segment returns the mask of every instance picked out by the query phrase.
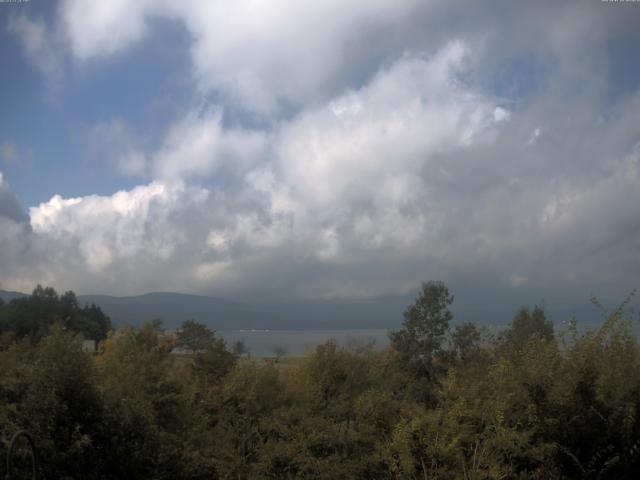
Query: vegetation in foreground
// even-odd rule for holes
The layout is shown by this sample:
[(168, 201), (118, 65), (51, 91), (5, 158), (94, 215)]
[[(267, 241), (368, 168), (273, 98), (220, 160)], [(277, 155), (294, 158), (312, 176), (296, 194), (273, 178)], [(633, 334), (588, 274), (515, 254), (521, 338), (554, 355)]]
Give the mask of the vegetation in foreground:
[[(573, 319), (565, 332), (556, 333), (541, 307), (519, 310), (506, 330), (493, 337), (472, 324), (452, 326), (451, 296), (444, 283), (428, 282), (414, 303), (405, 310), (403, 328), (391, 334), (390, 347), (378, 353), (369, 346), (341, 347), (330, 340), (290, 369), (245, 358), (243, 348), (228, 349), (224, 342), (204, 326), (188, 321), (175, 338), (163, 334), (157, 322), (138, 329), (127, 327), (109, 333), (95, 356), (82, 351), (82, 338), (101, 338), (104, 321), (101, 311), (74, 307), (69, 294), (59, 297), (50, 289), (37, 289), (30, 300), (15, 300), (0, 307), (0, 441), (6, 447), (13, 432), (24, 427), (36, 436), (44, 478), (107, 479), (258, 479), (279, 478), (356, 479), (633, 478), (640, 469), (640, 349), (624, 305), (609, 314), (599, 329), (580, 333)], [(178, 345), (192, 354), (178, 357), (170, 352)], [(39, 319), (25, 327), (22, 318)]]

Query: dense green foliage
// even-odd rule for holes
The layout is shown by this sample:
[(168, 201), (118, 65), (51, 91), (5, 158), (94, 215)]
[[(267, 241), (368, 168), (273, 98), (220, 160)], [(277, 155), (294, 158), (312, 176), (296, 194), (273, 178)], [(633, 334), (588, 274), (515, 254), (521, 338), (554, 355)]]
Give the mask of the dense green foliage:
[(103, 340), (112, 327), (110, 319), (95, 305), (80, 307), (75, 295), (71, 290), (59, 296), (52, 287), (43, 288), (39, 284), (34, 290), (31, 296), (14, 299), (7, 303), (0, 302), (0, 348), (16, 339), (29, 338), (33, 344), (49, 334), (53, 326), (57, 324), (70, 331), (82, 334), (86, 340)]
[(110, 333), (95, 356), (82, 351), (78, 334), (56, 325), (39, 341), (19, 340), (0, 353), (0, 440), (5, 446), (14, 431), (26, 427), (36, 437), (46, 478), (105, 479), (109, 478), (176, 479), (361, 478), (365, 479), (634, 478), (640, 467), (640, 349), (623, 306), (609, 315), (598, 330), (579, 332), (573, 320), (566, 332), (555, 332), (541, 307), (518, 310), (509, 328), (493, 337), (472, 324), (450, 325), (452, 297), (443, 283), (426, 283), (415, 303), (406, 309), (403, 328), (391, 334), (391, 346), (380, 353), (367, 345), (342, 347), (331, 340), (295, 363), (270, 364), (241, 357), (205, 326), (186, 321), (176, 339), (190, 342), (193, 355), (171, 354), (177, 340), (150, 324), (140, 329), (126, 327)]

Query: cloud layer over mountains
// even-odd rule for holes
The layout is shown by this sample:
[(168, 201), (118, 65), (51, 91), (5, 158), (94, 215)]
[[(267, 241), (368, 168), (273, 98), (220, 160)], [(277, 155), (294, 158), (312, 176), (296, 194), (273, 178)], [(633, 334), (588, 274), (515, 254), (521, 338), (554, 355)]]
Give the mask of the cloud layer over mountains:
[[(97, 3), (62, 1), (51, 19), (14, 15), (8, 23), (29, 59), (54, 83), (64, 90), (64, 67), (102, 63), (133, 48), (164, 20), (188, 31), (193, 99), (150, 146), (135, 143), (136, 127), (117, 119), (96, 122), (91, 138), (105, 146), (115, 170), (139, 185), (110, 194), (69, 198), (61, 194), (22, 213), (6, 181), (0, 176), (0, 280), (4, 288), (25, 289), (39, 281), (82, 291), (120, 294), (164, 290), (240, 295), (311, 297), (360, 297), (407, 292), (427, 278), (496, 282), (507, 288), (610, 288), (623, 294), (639, 282), (640, 263), (640, 66), (622, 83), (616, 75), (615, 41), (639, 37), (633, 26), (640, 11), (581, 2), (498, 2), (480, 7), (477, 2), (406, 1), (302, 2), (113, 1)], [(47, 53), (43, 35), (61, 47), (56, 58)]]

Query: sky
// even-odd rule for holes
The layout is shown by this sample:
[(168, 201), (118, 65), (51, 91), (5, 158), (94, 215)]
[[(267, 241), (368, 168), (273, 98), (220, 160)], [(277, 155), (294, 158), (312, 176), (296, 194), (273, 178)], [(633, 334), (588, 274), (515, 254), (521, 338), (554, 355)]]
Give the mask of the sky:
[(423, 0), (300, 1), (112, 0), (103, 2), (33, 0), (0, 5), (0, 289), (29, 291), (38, 283), (78, 292), (126, 295), (157, 291), (175, 291), (247, 299), (291, 298), (296, 299), (368, 298), (414, 292), (422, 281), (441, 279), (476, 305), (508, 301), (588, 298), (592, 294), (621, 299), (640, 283), (640, 3), (589, 1), (492, 2)]

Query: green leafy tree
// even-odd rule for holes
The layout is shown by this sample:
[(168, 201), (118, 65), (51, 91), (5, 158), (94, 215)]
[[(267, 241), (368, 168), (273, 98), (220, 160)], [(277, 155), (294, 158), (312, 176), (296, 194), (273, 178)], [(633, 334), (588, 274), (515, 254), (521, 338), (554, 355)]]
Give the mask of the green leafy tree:
[(215, 469), (221, 478), (269, 478), (264, 475), (263, 452), (266, 443), (271, 440), (271, 431), (269, 421), (273, 412), (280, 408), (283, 400), (283, 386), (279, 379), (277, 371), (271, 366), (260, 365), (252, 361), (247, 361), (238, 364), (225, 378), (214, 403), (214, 427), (207, 433), (208, 443), (208, 450), (215, 459)]
[(102, 471), (112, 478), (128, 478), (169, 479), (182, 477), (185, 453), (181, 439), (187, 429), (184, 423), (188, 417), (179, 382), (171, 377), (174, 359), (154, 328), (151, 324), (146, 324), (138, 330), (126, 326), (113, 334), (106, 340), (101, 353), (95, 360), (96, 382), (104, 402), (105, 414), (104, 427), (109, 443), (103, 454), (107, 464)]
[(196, 373), (204, 377), (207, 383), (212, 384), (219, 383), (232, 369), (237, 361), (237, 355), (227, 349), (225, 342), (222, 338), (214, 337), (205, 345), (201, 345), (201, 349), (196, 352), (193, 357), (193, 368)]
[(556, 379), (556, 384), (553, 394), (557, 421), (556, 428), (550, 431), (549, 435), (558, 445), (558, 462), (567, 476), (586, 478), (634, 478), (640, 468), (640, 347), (632, 329), (633, 312), (625, 310), (634, 295), (635, 290), (619, 307), (610, 313), (603, 310), (606, 317), (601, 327), (594, 331), (588, 330), (576, 340), (567, 353)]
[(270, 423), (272, 430), (269, 438), (285, 440), (266, 443), (263, 457), (264, 470), (272, 478), (378, 478), (382, 462), (377, 447), (378, 437), (372, 425), (361, 424), (359, 414), (367, 410), (367, 400), (359, 401), (359, 397), (366, 394), (374, 384), (369, 370), (374, 362), (374, 353), (368, 348), (349, 349), (339, 346), (334, 339), (316, 348), (315, 352), (303, 360), (300, 366), (287, 381), (288, 408), (276, 411)]
[(414, 303), (407, 308), (404, 313), (404, 319), (401, 330), (392, 332), (390, 336), (392, 345), (398, 352), (405, 353), (414, 360), (425, 359), (442, 353), (444, 341), (449, 328), (449, 324), (453, 317), (449, 307), (453, 301), (453, 297), (444, 283), (439, 281), (423, 283), (421, 292)]
[(197, 352), (205, 349), (215, 338), (215, 333), (205, 325), (192, 319), (185, 320), (177, 331), (176, 342), (176, 346), (192, 352)]
[(501, 345), (508, 349), (517, 350), (525, 346), (527, 342), (533, 339), (538, 338), (551, 342), (554, 338), (554, 333), (553, 322), (547, 318), (544, 309), (540, 306), (535, 306), (532, 311), (526, 307), (521, 307), (513, 318), (508, 328), (500, 335), (498, 340)]
[(56, 325), (51, 330), (51, 334), (34, 347), (26, 340), (14, 344), (6, 351), (0, 354), (0, 441), (6, 448), (8, 440), (18, 429), (26, 429), (34, 436), (42, 461), (40, 475), (45, 478), (101, 478), (98, 473), (104, 465), (102, 450), (105, 446), (102, 430), (102, 404), (93, 380), (91, 358), (81, 350), (81, 338)]
[(451, 335), (451, 346), (456, 357), (461, 362), (469, 361), (478, 355), (481, 351), (481, 344), (484, 332), (474, 324), (470, 322), (467, 322), (460, 325), (456, 325)]
[(453, 317), (450, 308), (454, 298), (444, 283), (439, 281), (432, 281), (422, 284), (422, 289), (414, 304), (409, 306), (404, 313), (404, 320), (401, 329), (390, 333), (391, 348), (398, 354), (397, 363), (400, 368), (405, 370), (409, 376), (406, 382), (415, 395), (427, 402), (433, 402), (433, 386), (439, 376), (444, 370), (448, 354), (445, 350), (446, 344), (446, 336), (449, 330), (449, 324)]

